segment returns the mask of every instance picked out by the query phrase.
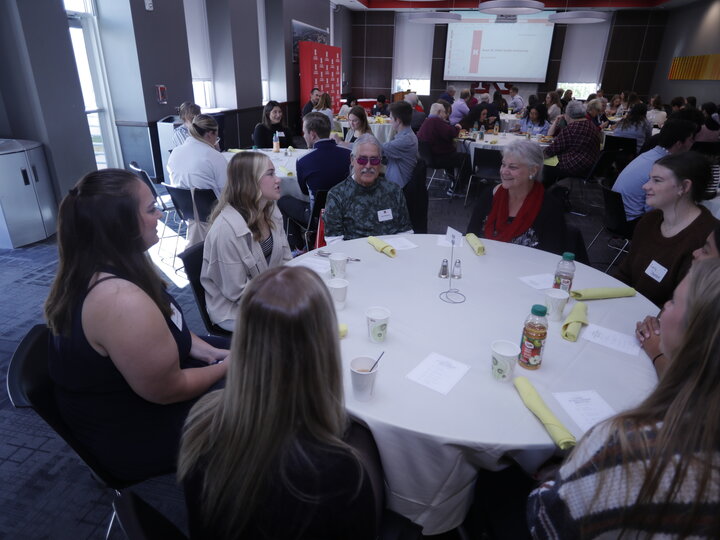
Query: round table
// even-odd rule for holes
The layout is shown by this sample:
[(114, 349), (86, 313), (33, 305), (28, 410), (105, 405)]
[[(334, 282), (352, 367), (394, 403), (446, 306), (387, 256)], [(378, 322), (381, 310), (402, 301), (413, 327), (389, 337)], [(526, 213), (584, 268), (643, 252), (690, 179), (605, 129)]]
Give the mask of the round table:
[[(467, 244), (455, 249), (454, 257), (462, 260), (462, 279), (452, 282), (468, 299), (462, 304), (446, 304), (437, 296), (448, 287), (448, 280), (437, 277), (442, 259), (451, 259), (450, 248), (440, 246), (436, 235), (407, 235), (417, 248), (397, 251), (396, 259), (374, 251), (365, 238), (335, 243), (324, 249), (361, 259), (347, 264), (347, 278), (350, 282), (345, 310), (338, 311), (338, 321), (349, 326), (348, 336), (341, 341), (347, 411), (371, 429), (380, 452), (387, 485), (387, 506), (422, 526), (424, 534), (439, 534), (461, 524), (472, 501), (477, 469), (500, 470), (513, 460), (530, 473), (555, 453), (557, 448), (537, 418), (524, 406), (512, 383), (496, 382), (490, 372), (490, 343), (498, 338), (519, 342), (523, 324), (533, 304), (544, 302), (543, 291), (531, 288), (517, 277), (554, 272), (559, 256), (530, 248), (486, 240), (486, 256), (476, 256)], [(551, 392), (595, 390), (618, 412), (639, 403), (658, 383), (650, 359), (642, 352), (633, 356), (579, 338), (575, 343), (560, 338), (560, 322), (551, 322), (542, 367), (532, 372), (517, 366), (514, 375), (525, 375), (568, 429), (578, 437), (583, 433), (558, 404)], [(640, 296), (587, 302), (589, 322), (631, 335), (637, 321), (658, 310), (651, 302)], [(445, 395), (410, 380), (405, 376), (433, 351), (471, 367), (464, 377)], [(384, 351), (372, 400), (362, 403), (354, 399), (349, 374), (349, 361), (356, 356), (377, 356)], [(377, 344), (368, 340), (365, 311), (370, 306), (386, 306), (391, 312), (386, 342)], [(616, 279), (578, 262), (574, 288), (621, 285)], [(311, 252), (288, 263), (294, 265), (323, 260)]]
[(500, 113), (500, 127), (501, 131), (507, 132), (512, 130), (520, 125), (521, 119), (514, 114), (508, 113)]
[[(470, 155), (471, 163), (471, 167), (474, 166), (474, 149), (478, 148), (502, 151), (505, 146), (516, 140), (523, 140), (525, 136), (513, 133), (500, 133), (496, 135), (491, 132), (486, 132), (483, 140), (478, 141), (462, 140), (457, 140), (456, 147), (459, 152), (465, 152)], [(549, 143), (541, 143), (534, 137), (533, 141), (538, 142), (543, 149), (551, 144)]]

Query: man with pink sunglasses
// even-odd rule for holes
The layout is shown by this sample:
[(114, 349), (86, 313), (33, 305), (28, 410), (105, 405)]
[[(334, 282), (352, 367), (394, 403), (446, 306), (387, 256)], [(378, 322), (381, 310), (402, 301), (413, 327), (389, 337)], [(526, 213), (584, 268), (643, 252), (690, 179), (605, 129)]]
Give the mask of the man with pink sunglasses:
[(325, 226), (325, 238), (328, 243), (342, 239), (347, 240), (370, 236), (388, 235), (413, 231), (402, 189), (396, 184), (380, 176), (382, 153), (381, 145), (374, 136), (367, 134), (362, 136), (355, 142), (351, 156), (352, 173), (349, 177), (332, 188), (328, 193), (324, 216)]

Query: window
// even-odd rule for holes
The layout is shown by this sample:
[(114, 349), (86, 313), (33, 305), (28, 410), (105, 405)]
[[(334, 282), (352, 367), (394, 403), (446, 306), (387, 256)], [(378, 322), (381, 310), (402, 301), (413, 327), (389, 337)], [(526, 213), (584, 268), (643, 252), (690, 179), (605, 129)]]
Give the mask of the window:
[(202, 108), (214, 108), (214, 100), (213, 85), (211, 80), (193, 78), (192, 81), (194, 102)]
[(97, 168), (121, 167), (121, 154), (114, 122), (102, 56), (92, 0), (65, 0), (70, 35), (84, 101), (86, 115), (91, 136)]
[(419, 95), (430, 95), (430, 79), (395, 79), (394, 88), (393, 92), (402, 92), (410, 90)]
[(557, 87), (566, 90), (572, 90), (573, 98), (578, 99), (586, 99), (588, 95), (596, 92), (599, 87), (599, 83), (580, 83), (562, 82), (558, 82)]

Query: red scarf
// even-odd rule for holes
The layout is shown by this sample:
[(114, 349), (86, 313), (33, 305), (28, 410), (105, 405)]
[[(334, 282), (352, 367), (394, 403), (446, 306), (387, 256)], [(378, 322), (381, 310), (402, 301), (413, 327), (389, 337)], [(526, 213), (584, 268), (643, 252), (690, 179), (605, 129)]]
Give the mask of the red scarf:
[(533, 187), (526, 197), (512, 222), (508, 224), (509, 212), (509, 200), (508, 191), (501, 184), (494, 196), (490, 213), (485, 223), (484, 238), (505, 242), (509, 242), (513, 239), (525, 233), (533, 224), (541, 208), (544, 197), (544, 188), (541, 182), (535, 181)]

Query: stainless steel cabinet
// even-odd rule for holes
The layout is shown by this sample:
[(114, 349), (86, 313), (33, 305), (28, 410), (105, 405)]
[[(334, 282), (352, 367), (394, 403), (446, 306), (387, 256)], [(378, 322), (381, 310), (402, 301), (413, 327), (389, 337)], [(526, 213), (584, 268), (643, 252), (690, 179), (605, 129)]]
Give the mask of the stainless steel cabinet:
[(57, 206), (52, 184), (48, 169), (42, 144), (36, 142), (21, 140), (0, 139), (0, 248), (16, 248), (44, 239), (55, 233)]

